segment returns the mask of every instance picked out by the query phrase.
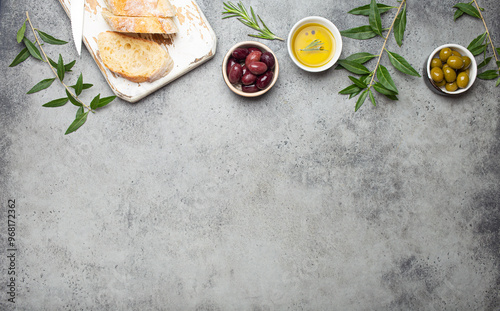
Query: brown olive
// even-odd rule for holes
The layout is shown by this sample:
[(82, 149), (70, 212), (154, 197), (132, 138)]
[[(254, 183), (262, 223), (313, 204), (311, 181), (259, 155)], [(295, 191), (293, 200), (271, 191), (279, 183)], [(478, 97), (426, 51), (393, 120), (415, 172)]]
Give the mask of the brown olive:
[(469, 76), (464, 72), (460, 72), (457, 77), (457, 81), (456, 82), (458, 87), (461, 88), (466, 88), (469, 82)]
[(448, 67), (443, 70), (445, 80), (450, 83), (450, 82), (454, 82), (456, 79), (456, 75), (457, 77), (455, 70), (449, 67)]
[(464, 62), (462, 69), (462, 70), (467, 69), (468, 69), (471, 63), (471, 59), (467, 56), (462, 56), (463, 64)]
[(439, 53), (439, 58), (440, 58), (442, 62), (446, 62), (448, 58), (452, 55), (452, 52), (450, 48), (443, 48)]
[(447, 64), (452, 68), (457, 70), (462, 68), (464, 64), (462, 59), (460, 56), (456, 56), (452, 55), (447, 60)]
[(446, 90), (450, 92), (454, 92), (455, 91), (458, 89), (458, 86), (456, 82), (450, 82), (452, 83), (447, 83), (445, 86)]
[(442, 68), (443, 65), (441, 60), (438, 58), (433, 58), (431, 62), (431, 68), (437, 67)]
[(430, 74), (431, 72), (431, 77), (434, 82), (439, 82), (443, 81), (444, 77), (444, 74), (442, 69), (438, 67), (434, 67), (433, 69), (432, 67)]

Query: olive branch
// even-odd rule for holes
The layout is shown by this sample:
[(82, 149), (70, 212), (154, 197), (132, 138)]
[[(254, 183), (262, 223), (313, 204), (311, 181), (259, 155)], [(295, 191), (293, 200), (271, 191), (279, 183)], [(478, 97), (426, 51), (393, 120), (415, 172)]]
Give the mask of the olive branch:
[[(495, 69), (486, 70), (476, 76), (480, 79), (489, 80), (499, 78), (496, 82), (495, 86), (500, 85), (500, 63), (498, 55), (500, 52), (500, 48), (495, 48), (489, 31), (484, 18), (481, 12), (485, 10), (479, 6), (476, 0), (473, 0), (468, 3), (458, 3), (452, 7), (456, 9), (454, 15), (454, 21), (455, 21), (464, 14), (477, 18), (482, 20), (485, 30), (485, 32), (477, 37), (469, 44), (467, 48), (474, 56), (483, 55), (483, 61), (478, 64), (477, 68), (480, 69), (488, 65), (494, 57), (496, 65)], [(487, 57), (488, 46), (491, 46), (492, 56)], [(474, 6), (471, 4), (474, 3)]]
[[(402, 0), (398, 7), (391, 6), (379, 3), (375, 0), (371, 0), (370, 4), (355, 8), (348, 12), (350, 14), (368, 16), (368, 25), (361, 26), (341, 31), (342, 36), (354, 39), (365, 40), (379, 36), (384, 39), (380, 52), (376, 55), (365, 52), (356, 53), (338, 61), (338, 69), (342, 68), (354, 74), (360, 75), (360, 77), (348, 76), (352, 84), (340, 91), (338, 94), (349, 95), (349, 99), (353, 98), (360, 94), (356, 102), (355, 111), (359, 110), (368, 96), (375, 107), (376, 102), (373, 90), (383, 95), (392, 100), (398, 100), (398, 90), (387, 68), (381, 64), (382, 55), (386, 52), (393, 67), (403, 73), (414, 76), (420, 77), (420, 75), (409, 63), (404, 57), (387, 49), (386, 46), (392, 32), (396, 42), (401, 48), (407, 21), (406, 14), (406, 0)], [(389, 11), (397, 7), (397, 12), (393, 19), (389, 28), (385, 29), (382, 27), (381, 14)], [(374, 69), (370, 71), (364, 64), (374, 58), (378, 58)], [(384, 37), (383, 31), (387, 31)]]
[[(18, 65), (26, 60), (31, 56), (40, 61), (47, 63), (55, 77), (45, 79), (39, 82), (30, 89), (26, 94), (32, 94), (48, 88), (57, 79), (65, 89), (66, 97), (55, 99), (44, 104), (41, 106), (51, 108), (64, 106), (68, 101), (78, 107), (75, 119), (66, 130), (65, 135), (69, 134), (77, 130), (86, 122), (89, 112), (95, 113), (97, 109), (102, 108), (114, 100), (117, 96), (112, 96), (100, 98), (100, 94), (94, 97), (89, 105), (85, 104), (79, 97), (83, 90), (91, 88), (94, 85), (83, 82), (83, 75), (80, 73), (76, 83), (70, 86), (64, 83), (65, 73), (70, 71), (77, 61), (75, 60), (65, 64), (62, 56), (60, 53), (57, 62), (48, 57), (42, 46), (41, 41), (53, 45), (63, 45), (68, 42), (60, 40), (34, 27), (29, 16), (28, 12), (26, 12), (26, 19), (21, 27), (17, 32), (16, 38), (18, 43), (23, 43), (25, 47), (15, 58), (9, 67), (13, 67)], [(35, 39), (35, 43), (26, 37), (26, 23), (27, 21)]]

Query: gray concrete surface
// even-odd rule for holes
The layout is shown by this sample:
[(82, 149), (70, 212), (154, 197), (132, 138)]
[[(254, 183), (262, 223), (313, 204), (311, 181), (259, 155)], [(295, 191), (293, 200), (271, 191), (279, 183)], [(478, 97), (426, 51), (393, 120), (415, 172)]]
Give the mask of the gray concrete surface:
[[(348, 72), (335, 70), (313, 75), (297, 69), (287, 55), (285, 42), (266, 42), (276, 53), (282, 66), (278, 82), (266, 96), (248, 101), (229, 92), (219, 72), (225, 51), (252, 31), (235, 20), (221, 20), (222, 1), (197, 1), (218, 36), (218, 52), (211, 61), (134, 105), (118, 100), (91, 117), (79, 131), (68, 136), (62, 135), (75, 115), (74, 106), (48, 110), (40, 105), (64, 94), (58, 85), (32, 96), (24, 93), (37, 82), (52, 75), (44, 65), (31, 59), (14, 69), (7, 67), (21, 48), (14, 37), (27, 9), (38, 28), (71, 42), (70, 22), (58, 1), (0, 1), (1, 83), (0, 102), (0, 164), (1, 240), (0, 251), (0, 310), (500, 310), (500, 159), (499, 88), (491, 81), (477, 81), (469, 93), (457, 99), (442, 98), (428, 91), (421, 79), (396, 73), (385, 56), (383, 60), (397, 81), (401, 96), (397, 103), (378, 97), (378, 107), (367, 104), (354, 114), (354, 101), (337, 93), (348, 84)], [(466, 45), (484, 30), (482, 23), (467, 16), (453, 23), (453, 1), (408, 1), (408, 26), (402, 49), (391, 39), (388, 47), (406, 57), (419, 71), (427, 55), (437, 46), (449, 42)], [(277, 34), (284, 36), (296, 21), (310, 14), (330, 18), (340, 30), (363, 25), (367, 20), (345, 12), (369, 1), (271, 1), (247, 0)], [(8, 302), (9, 263), (7, 212), (9, 198), (16, 201), (16, 304)], [(80, 71), (94, 86), (87, 94), (109, 96), (111, 91), (85, 48), (74, 69), (73, 80)], [(500, 46), (500, 8), (495, 1), (480, 1), (495, 43)], [(344, 56), (363, 51), (378, 53), (383, 40), (358, 41), (344, 38)], [(73, 44), (49, 49), (70, 59), (77, 57)]]

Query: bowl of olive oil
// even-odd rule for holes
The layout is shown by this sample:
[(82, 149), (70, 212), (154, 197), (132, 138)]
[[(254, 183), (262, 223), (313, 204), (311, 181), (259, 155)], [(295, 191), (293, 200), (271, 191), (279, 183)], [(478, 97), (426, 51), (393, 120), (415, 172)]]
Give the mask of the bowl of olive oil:
[(334, 66), (340, 57), (342, 49), (342, 40), (340, 32), (334, 24), (325, 18), (317, 16), (311, 16), (298, 21), (292, 28), (289, 34), (287, 42), (288, 52), (295, 64), (300, 68), (306, 71), (313, 72), (318, 72), (326, 70)]

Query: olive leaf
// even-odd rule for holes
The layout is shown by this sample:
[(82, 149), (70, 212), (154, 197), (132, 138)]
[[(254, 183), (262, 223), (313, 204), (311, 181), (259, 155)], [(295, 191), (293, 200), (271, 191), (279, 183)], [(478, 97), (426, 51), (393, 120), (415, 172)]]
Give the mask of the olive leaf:
[(55, 79), (56, 78), (48, 78), (50, 79), (45, 79), (41, 81), (31, 88), (27, 93), (28, 94), (36, 93), (37, 92), (47, 88), (52, 84)]
[(83, 115), (85, 111), (83, 106), (81, 106), (81, 107), (77, 109), (77, 112), (75, 118), (77, 119), (82, 115)]
[[(69, 63), (65, 64), (64, 67), (65, 71), (67, 72), (71, 71), (72, 67), (75, 65), (76, 61), (77, 60), (74, 60)], [(49, 57), (48, 56), (49, 63), (53, 66), (51, 67), (57, 68), (58, 64)]]
[(361, 88), (360, 88), (354, 84), (351, 85), (345, 88), (340, 91), (339, 90), (339, 94), (348, 95), (358, 93), (363, 89)]
[(368, 89), (361, 94), (356, 103), (355, 107), (355, 111), (356, 111), (362, 106), (365, 101), (368, 94)]
[(397, 92), (390, 90), (383, 86), (380, 82), (377, 82), (372, 85), (375, 90), (379, 93), (388, 96), (392, 96), (397, 95)]
[(29, 59), (30, 54), (27, 48), (24, 48), (16, 57), (13, 61), (9, 66), (9, 67), (13, 67), (16, 66), (27, 59), (28, 57)]
[(86, 122), (89, 111), (86, 112), (81, 114), (75, 118), (75, 119), (68, 128), (66, 132), (65, 131), (65, 135), (69, 134), (77, 130)]
[[(350, 14), (356, 15), (360, 15), (369, 16), (370, 12), (370, 4), (366, 5), (364, 5), (353, 9), (348, 12)], [(378, 11), (379, 9), (380, 14), (382, 14), (394, 8), (398, 8), (396, 7), (387, 5), (379, 3), (377, 3)]]
[(361, 53), (356, 53), (346, 57), (346, 61), (347, 60), (363, 64), (373, 58), (377, 57), (377, 55), (373, 55), (373, 54), (365, 52), (359, 52)]
[(488, 80), (497, 79), (495, 78), (499, 77), (498, 70), (489, 70), (482, 72), (483, 73), (477, 75), (477, 78), (484, 80)]
[(66, 92), (67, 97), (72, 104), (76, 106), (80, 107), (83, 105), (80, 102), (79, 103), (67, 89)]
[(75, 85), (75, 93), (78, 97), (80, 95), (83, 90), (83, 78), (82, 73), (81, 73), (77, 80), (76, 84)]
[(387, 68), (380, 64), (377, 69), (377, 78), (378, 80), (382, 85), (383, 86), (389, 90), (394, 91), (398, 95), (398, 91), (394, 82)]
[(61, 54), (59, 54), (59, 57), (56, 69), (57, 69), (57, 76), (59, 77), (60, 81), (63, 81), (65, 73), (65, 69), (63, 59)]
[(26, 46), (30, 54), (37, 59), (42, 60), (43, 62), (41, 54), (37, 47), (28, 39), (25, 36), (23, 39), (23, 42)]
[(498, 79), (495, 85), (495, 87), (499, 87), (497, 86), (500, 85), (500, 79)]
[(44, 107), (59, 107), (63, 106), (68, 102), (68, 98), (66, 97), (62, 98), (61, 98), (50, 101), (48, 103), (41, 105)]
[(381, 20), (380, 13), (378, 9), (376, 0), (371, 0), (370, 6), (369, 23), (369, 24), (374, 32), (379, 35), (382, 36), (382, 25)]
[(57, 39), (50, 35), (37, 29), (37, 31), (41, 39), (45, 42), (49, 44), (56, 45), (63, 45), (69, 42)]
[(405, 33), (407, 19), (406, 16), (406, 3), (403, 8), (396, 18), (394, 26), (394, 36), (397, 43), (400, 47), (402, 45), (402, 41), (404, 36), (404, 31)]
[(376, 106), (376, 102), (373, 94), (371, 88), (367, 89), (369, 90), (369, 96), (370, 100), (374, 106)]
[(421, 77), (419, 73), (400, 55), (396, 53), (386, 50), (388, 54), (391, 64), (398, 70), (406, 74), (414, 76)]
[(107, 105), (115, 99), (116, 99), (116, 96), (110, 96), (108, 97), (100, 98), (96, 108), (101, 108)]
[(465, 13), (462, 10), (458, 9), (457, 9), (454, 14), (454, 21), (455, 21)]
[(94, 110), (96, 109), (99, 103), (100, 98), (100, 94), (99, 94), (93, 98), (90, 105), (90, 108)]
[(360, 80), (352, 76), (348, 76), (349, 79), (357, 86), (362, 89), (366, 88), (367, 86), (367, 84), (363, 81)]
[(356, 62), (345, 60), (339, 60), (338, 62), (342, 67), (351, 72), (355, 74), (370, 74), (370, 71), (363, 65)]
[[(93, 85), (94, 84), (84, 83), (82, 85), (82, 90), (88, 89), (92, 87)], [(69, 87), (73, 87), (71, 88), (76, 89), (76, 85), (72, 85)]]
[(458, 3), (452, 7), (460, 10), (464, 13), (476, 18), (480, 18), (480, 15), (478, 11), (475, 7), (468, 3)]
[(487, 66), (490, 61), (491, 61), (492, 57), (487, 57), (489, 58), (485, 58), (479, 65), (478, 63), (477, 69), (481, 69), (483, 67)]
[(26, 27), (26, 21), (25, 21), (20, 29), (18, 30), (16, 38), (17, 39), (17, 43), (21, 43), (22, 42), (25, 35)]
[(375, 37), (377, 34), (372, 30), (371, 26), (367, 25), (363, 26), (348, 29), (340, 32), (342, 36), (354, 39), (363, 40), (369, 39)]
[(475, 56), (476, 56), (482, 53), (486, 50), (486, 44), (482, 43), (484, 42), (487, 35), (487, 32), (486, 32), (473, 39), (471, 42), (468, 46), (467, 49)]

